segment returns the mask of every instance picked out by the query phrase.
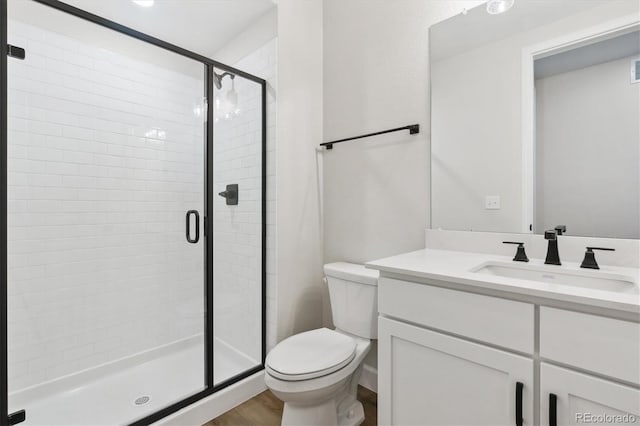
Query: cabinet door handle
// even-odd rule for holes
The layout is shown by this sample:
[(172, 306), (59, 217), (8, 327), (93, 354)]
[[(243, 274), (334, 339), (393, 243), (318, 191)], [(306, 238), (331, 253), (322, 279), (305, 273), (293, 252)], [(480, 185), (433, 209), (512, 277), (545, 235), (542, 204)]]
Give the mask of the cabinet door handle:
[(557, 426), (557, 395), (550, 392), (549, 397), (549, 426)]
[(516, 382), (515, 415), (515, 422), (516, 426), (523, 426), (523, 390), (524, 384), (521, 382)]

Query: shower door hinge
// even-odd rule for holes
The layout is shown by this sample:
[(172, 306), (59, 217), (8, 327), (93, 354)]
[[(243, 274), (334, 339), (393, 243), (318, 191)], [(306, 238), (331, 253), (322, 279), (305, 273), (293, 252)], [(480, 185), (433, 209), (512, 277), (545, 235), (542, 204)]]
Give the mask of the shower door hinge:
[(20, 410), (18, 411), (13, 413), (8, 416), (8, 424), (11, 425), (15, 425), (24, 422), (26, 419), (26, 414), (25, 410)]
[(11, 45), (7, 45), (7, 56), (19, 59), (24, 60), (26, 56), (26, 52), (25, 49), (15, 46)]

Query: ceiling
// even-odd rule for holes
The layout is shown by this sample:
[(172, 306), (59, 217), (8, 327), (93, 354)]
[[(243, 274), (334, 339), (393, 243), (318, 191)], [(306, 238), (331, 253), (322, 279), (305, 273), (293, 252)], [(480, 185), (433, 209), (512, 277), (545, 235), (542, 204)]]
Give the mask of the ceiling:
[(489, 15), (486, 11), (486, 6), (482, 4), (468, 11), (467, 15), (457, 15), (431, 27), (431, 59), (435, 61), (469, 51), (484, 45), (567, 17), (600, 6), (615, 2), (634, 1), (627, 0), (516, 0), (512, 9), (500, 15)]
[(539, 59), (535, 61), (535, 79), (548, 77), (557, 74), (571, 71), (624, 58), (640, 55), (640, 31), (636, 31), (590, 44), (549, 56)]
[(130, 0), (64, 0), (64, 2), (79, 8), (117, 22), (166, 41), (207, 56), (212, 56), (222, 47), (251, 24), (275, 6), (272, 0), (155, 0), (153, 7), (142, 7), (135, 4)]

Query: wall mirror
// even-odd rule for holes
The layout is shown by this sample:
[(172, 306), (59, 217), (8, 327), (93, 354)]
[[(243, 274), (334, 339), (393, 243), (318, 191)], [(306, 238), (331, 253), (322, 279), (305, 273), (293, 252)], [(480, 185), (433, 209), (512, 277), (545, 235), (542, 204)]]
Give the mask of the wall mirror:
[(562, 0), (515, 0), (512, 8), (502, 14), (489, 14), (484, 4), (431, 27), (430, 33), (432, 153), (432, 229), (540, 233), (560, 225), (567, 225), (567, 235), (640, 239), (640, 4), (635, 0)]

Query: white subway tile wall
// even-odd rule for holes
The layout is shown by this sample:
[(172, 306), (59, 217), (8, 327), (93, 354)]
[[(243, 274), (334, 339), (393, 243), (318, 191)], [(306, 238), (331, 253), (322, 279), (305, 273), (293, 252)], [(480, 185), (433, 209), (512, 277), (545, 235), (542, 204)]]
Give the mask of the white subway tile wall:
[[(9, 26), (10, 41), (27, 49), (26, 61), (9, 59), (9, 143), (8, 214), (9, 258), (9, 383), (11, 392), (203, 332), (203, 245), (185, 242), (185, 212), (190, 209), (203, 210), (203, 118), (196, 114), (203, 97), (203, 78), (199, 78), (138, 60), (12, 20)], [(248, 211), (246, 225), (255, 219)], [(176, 55), (175, 61), (190, 61)]]
[[(214, 262), (214, 319), (216, 336), (259, 364), (261, 353), (261, 281), (261, 211), (262, 205), (261, 182), (262, 149), (261, 108), (261, 85), (236, 76), (235, 89), (238, 94), (238, 109), (225, 118), (225, 112), (229, 112), (226, 97), (232, 82), (227, 76), (223, 81), (223, 89), (215, 92), (221, 109), (214, 127), (215, 142), (214, 149), (214, 189), (216, 193), (224, 191), (227, 184), (239, 184), (239, 202), (237, 206), (227, 206), (224, 198), (216, 197), (214, 204), (215, 214), (214, 221), (215, 239)], [(275, 288), (275, 191), (275, 95), (277, 48), (276, 38), (237, 62), (235, 66), (267, 80), (267, 277), (268, 313), (267, 334), (269, 345), (273, 346), (275, 340), (271, 330), (276, 331), (274, 322), (275, 300), (271, 290)]]

